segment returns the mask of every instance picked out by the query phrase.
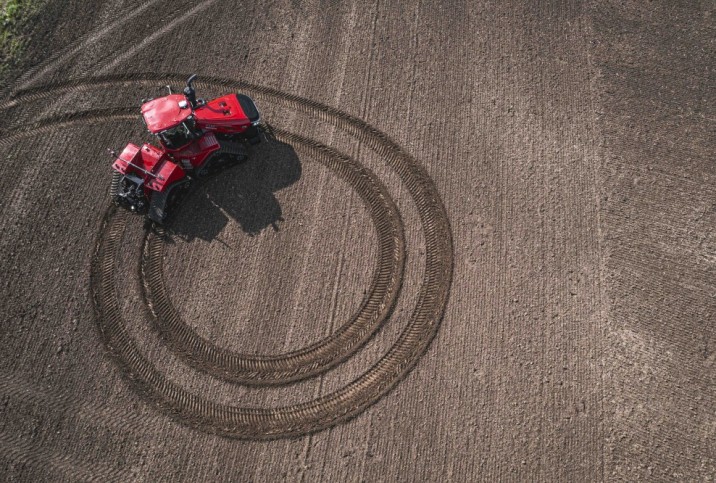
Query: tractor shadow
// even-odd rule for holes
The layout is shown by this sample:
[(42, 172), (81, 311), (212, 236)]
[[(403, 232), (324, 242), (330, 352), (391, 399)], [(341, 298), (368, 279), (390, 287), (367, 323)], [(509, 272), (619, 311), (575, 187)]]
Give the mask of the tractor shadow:
[(179, 202), (174, 214), (168, 224), (168, 235), (190, 241), (196, 238), (207, 241), (216, 239), (220, 241), (219, 235), (232, 218), (246, 234), (252, 236), (269, 227), (276, 231), (280, 229), (279, 225), (283, 220), (281, 207), (274, 193), (300, 180), (302, 169), (300, 160), (292, 146), (267, 136), (260, 144), (252, 147), (247, 161), (215, 174), (192, 187), (190, 193)]

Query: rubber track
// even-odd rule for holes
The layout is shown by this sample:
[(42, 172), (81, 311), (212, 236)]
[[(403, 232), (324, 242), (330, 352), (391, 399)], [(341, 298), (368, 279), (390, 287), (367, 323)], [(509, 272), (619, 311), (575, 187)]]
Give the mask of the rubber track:
[[(436, 334), (448, 298), (453, 268), (452, 240), (447, 216), (435, 186), (424, 170), (388, 136), (359, 119), (325, 105), (273, 89), (230, 80), (208, 79), (198, 85), (239, 90), (260, 98), (290, 107), (320, 119), (351, 134), (375, 151), (398, 173), (416, 204), (425, 236), (426, 250), (425, 270), (416, 305), (408, 323), (391, 349), (369, 370), (341, 389), (311, 401), (281, 408), (248, 408), (217, 404), (190, 393), (168, 380), (141, 354), (124, 327), (116, 294), (114, 276), (114, 260), (120, 248), (120, 241), (128, 215), (110, 206), (100, 232), (92, 265), (91, 283), (98, 325), (108, 349), (114, 354), (131, 380), (143, 394), (181, 422), (231, 437), (262, 439), (299, 435), (324, 429), (358, 414), (382, 397), (413, 368)], [(184, 75), (159, 75), (151, 74), (82, 79), (23, 91), (4, 107), (11, 107), (28, 101), (56, 95), (50, 88), (69, 91), (127, 82), (155, 83), (160, 80), (182, 82)], [(35, 130), (20, 127), (23, 135), (33, 134)], [(0, 139), (0, 145), (15, 135), (11, 132), (8, 137)], [(118, 118), (124, 118), (127, 114), (117, 114)]]
[(156, 324), (173, 350), (202, 370), (222, 379), (245, 384), (264, 385), (292, 382), (322, 373), (342, 362), (364, 345), (390, 315), (399, 294), (405, 259), (405, 245), (402, 223), (398, 211), (387, 190), (374, 174), (350, 158), (320, 143), (279, 129), (274, 129), (277, 139), (290, 144), (298, 151), (304, 152), (333, 171), (357, 190), (369, 210), (378, 233), (379, 254), (378, 262), (370, 288), (358, 311), (349, 321), (328, 337), (308, 347), (282, 355), (262, 356), (238, 354), (219, 347), (197, 335), (182, 319), (170, 300), (165, 287), (162, 268), (165, 243), (164, 229), (149, 230), (145, 239), (141, 270), (145, 299), (153, 314)]

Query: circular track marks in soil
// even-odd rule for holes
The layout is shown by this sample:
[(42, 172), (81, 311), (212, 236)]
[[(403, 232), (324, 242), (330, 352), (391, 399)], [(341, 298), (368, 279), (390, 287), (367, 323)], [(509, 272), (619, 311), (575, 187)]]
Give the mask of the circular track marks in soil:
[[(241, 91), (264, 101), (284, 106), (317, 118), (346, 132), (377, 153), (400, 177), (417, 208), (425, 240), (425, 267), (414, 310), (394, 345), (366, 372), (342, 388), (313, 400), (294, 405), (274, 408), (241, 407), (217, 403), (191, 393), (165, 377), (140, 351), (125, 327), (119, 305), (115, 282), (115, 260), (121, 248), (121, 240), (129, 214), (111, 206), (108, 210), (99, 233), (91, 271), (91, 284), (98, 325), (106, 345), (142, 393), (181, 422), (226, 436), (250, 439), (265, 439), (306, 434), (326, 428), (358, 414), (382, 397), (410, 371), (427, 349), (437, 331), (448, 298), (452, 275), (453, 253), (449, 222), (435, 185), (422, 167), (385, 134), (359, 119), (323, 104), (273, 89), (233, 80), (206, 78), (198, 86)], [(89, 90), (106, 85), (118, 87), (125, 83), (153, 85), (157, 82), (182, 82), (186, 75), (135, 74), (75, 80), (20, 92), (6, 104), (5, 109), (55, 95), (59, 92)], [(126, 119), (134, 107), (107, 112), (83, 112), (50, 119), (9, 131), (0, 140), (1, 145), (49, 128), (54, 124), (70, 125), (76, 122), (99, 120)], [(367, 340), (375, 329), (371, 324), (365, 324), (359, 335), (351, 338), (355, 346), (317, 358), (324, 366), (317, 369), (315, 364), (298, 364), (286, 373), (280, 370), (272, 375), (277, 381), (299, 379), (320, 372), (339, 362)], [(322, 151), (322, 155), (340, 159), (340, 155), (332, 149), (288, 133), (281, 132), (289, 142), (306, 145), (308, 149)], [(148, 262), (157, 248), (151, 245), (160, 239), (150, 234), (146, 238)], [(353, 330), (362, 324), (348, 323), (337, 332)], [(379, 284), (383, 274), (380, 263), (373, 285)], [(388, 289), (388, 306), (392, 306), (395, 295)], [(375, 212), (371, 211), (380, 234), (382, 220), (376, 220)], [(400, 250), (398, 241), (391, 251), (391, 258)], [(145, 273), (149, 289), (157, 288)], [(394, 257), (390, 266), (397, 266)], [(316, 348), (311, 346), (298, 352)]]
[(396, 207), (386, 189), (373, 173), (363, 167), (354, 160), (318, 142), (275, 128), (274, 133), (279, 140), (290, 144), (299, 152), (303, 152), (334, 172), (357, 191), (368, 208), (378, 233), (379, 254), (377, 266), (367, 296), (354, 316), (331, 335), (308, 347), (280, 355), (256, 356), (241, 354), (224, 349), (201, 337), (184, 322), (168, 296), (163, 277), (164, 232), (162, 228), (147, 231), (141, 270), (146, 300), (160, 330), (176, 353), (210, 374), (233, 382), (261, 385), (286, 383), (303, 379), (324, 372), (349, 357), (367, 341), (390, 315), (400, 289), (405, 258), (405, 244), (401, 221)]

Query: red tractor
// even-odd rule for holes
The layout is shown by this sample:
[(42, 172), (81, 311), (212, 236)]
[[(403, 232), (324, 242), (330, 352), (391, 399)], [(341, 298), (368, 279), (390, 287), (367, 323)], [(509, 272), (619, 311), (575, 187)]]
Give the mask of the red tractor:
[(191, 75), (182, 94), (172, 94), (170, 88), (167, 96), (142, 101), (141, 111), (147, 130), (158, 137), (161, 148), (145, 143), (140, 147), (130, 142), (119, 155), (111, 151), (114, 158), (110, 195), (114, 203), (131, 211), (146, 215), (150, 220), (162, 224), (166, 219), (170, 208), (177, 196), (187, 188), (193, 180), (240, 162), (248, 158), (248, 145), (260, 143), (261, 130), (259, 113), (251, 97), (240, 94), (230, 94), (208, 101), (197, 99), (193, 85), (196, 75)]

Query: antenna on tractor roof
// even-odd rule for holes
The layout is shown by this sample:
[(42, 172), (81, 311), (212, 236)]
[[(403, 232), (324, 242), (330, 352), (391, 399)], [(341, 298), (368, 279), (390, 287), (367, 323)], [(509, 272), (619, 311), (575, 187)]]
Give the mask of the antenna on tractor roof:
[(184, 89), (183, 93), (191, 105), (192, 109), (196, 108), (197, 104), (195, 91), (193, 85), (194, 80), (197, 78), (197, 74), (194, 74), (189, 77), (187, 81), (187, 85)]

